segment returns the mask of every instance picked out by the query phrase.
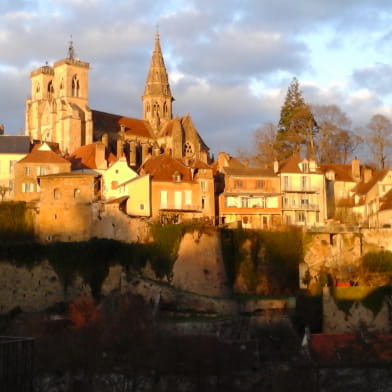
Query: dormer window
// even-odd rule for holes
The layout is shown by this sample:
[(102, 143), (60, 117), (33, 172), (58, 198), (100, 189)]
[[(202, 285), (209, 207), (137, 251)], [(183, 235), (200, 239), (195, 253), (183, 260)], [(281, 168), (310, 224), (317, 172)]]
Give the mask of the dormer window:
[(176, 171), (177, 172), (174, 172), (172, 176), (173, 178), (173, 182), (179, 183), (180, 181), (181, 183), (181, 179), (182, 177), (180, 172)]

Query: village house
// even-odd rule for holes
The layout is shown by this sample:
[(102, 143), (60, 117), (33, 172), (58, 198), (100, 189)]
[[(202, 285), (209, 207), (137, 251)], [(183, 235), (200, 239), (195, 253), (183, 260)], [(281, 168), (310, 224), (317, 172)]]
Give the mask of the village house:
[(283, 223), (288, 225), (313, 226), (324, 226), (327, 216), (325, 178), (324, 174), (314, 159), (303, 159), (298, 154), (294, 154), (285, 161), (279, 164), (276, 160), (274, 163), (274, 171), (279, 174), (281, 187), (281, 192), (284, 194), (283, 199)]
[(71, 171), (71, 163), (54, 152), (52, 150), (47, 143), (35, 144), (32, 151), (15, 164), (15, 183), (14, 198), (15, 200), (28, 201), (39, 200), (40, 196), (40, 186), (37, 180), (39, 176), (50, 174), (65, 173)]
[(282, 195), (280, 192), (280, 180), (277, 174), (271, 168), (253, 168), (240, 164), (224, 153), (220, 153), (218, 157), (218, 165), (219, 173), (218, 178), (221, 178), (222, 185), (220, 184), (221, 191), (218, 196), (219, 210), (219, 223), (236, 227), (266, 229), (270, 229), (282, 223)]
[(0, 135), (0, 187), (2, 187), (0, 195), (0, 200), (10, 200), (14, 198), (15, 182), (15, 164), (29, 153), (32, 146), (28, 137), (24, 136)]
[(40, 186), (40, 200), (38, 204), (38, 212), (36, 216), (36, 232), (40, 241), (81, 241), (90, 239), (95, 214), (93, 203), (97, 201), (100, 197), (100, 175), (92, 173), (65, 172), (67, 173), (62, 173), (43, 175), (38, 177), (38, 182)]
[(141, 176), (149, 174), (151, 178), (151, 217), (163, 223), (178, 223), (186, 221), (200, 221), (214, 223), (215, 217), (214, 183), (213, 172), (212, 168), (202, 161), (194, 160), (180, 160), (164, 154), (158, 156), (149, 158), (141, 167), (139, 173)]

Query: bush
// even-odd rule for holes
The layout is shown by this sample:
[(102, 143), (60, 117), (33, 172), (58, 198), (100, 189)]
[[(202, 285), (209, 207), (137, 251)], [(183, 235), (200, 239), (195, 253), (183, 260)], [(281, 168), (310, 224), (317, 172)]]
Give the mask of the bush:
[(381, 251), (379, 252), (369, 252), (364, 255), (362, 259), (362, 267), (369, 272), (376, 273), (381, 273), (392, 272), (392, 251)]

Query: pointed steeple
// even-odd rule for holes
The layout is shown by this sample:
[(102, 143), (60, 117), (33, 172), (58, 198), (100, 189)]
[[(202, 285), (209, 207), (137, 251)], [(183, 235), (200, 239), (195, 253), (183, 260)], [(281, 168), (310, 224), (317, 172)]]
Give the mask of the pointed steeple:
[(149, 121), (155, 133), (157, 133), (161, 127), (163, 123), (172, 118), (172, 102), (174, 99), (171, 93), (166, 69), (161, 49), (159, 32), (157, 32), (155, 36), (155, 43), (150, 66), (142, 99), (143, 103), (143, 119)]

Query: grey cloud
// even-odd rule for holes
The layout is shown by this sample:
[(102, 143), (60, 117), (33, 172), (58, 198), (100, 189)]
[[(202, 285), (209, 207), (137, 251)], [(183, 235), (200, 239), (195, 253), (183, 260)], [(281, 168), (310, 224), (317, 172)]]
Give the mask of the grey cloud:
[(376, 92), (382, 95), (390, 94), (391, 90), (390, 86), (392, 85), (392, 64), (377, 64), (375, 65), (360, 69), (358, 69), (353, 73), (352, 78), (355, 85), (360, 88), (367, 88)]

